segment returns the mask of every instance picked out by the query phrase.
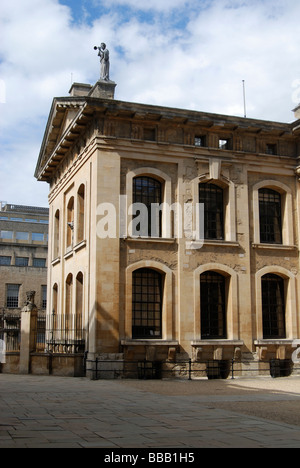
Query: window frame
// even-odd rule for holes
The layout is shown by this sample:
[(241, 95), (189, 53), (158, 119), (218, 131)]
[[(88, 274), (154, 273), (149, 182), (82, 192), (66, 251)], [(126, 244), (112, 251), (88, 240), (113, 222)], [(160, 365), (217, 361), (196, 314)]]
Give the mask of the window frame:
[(260, 236), (260, 243), (265, 244), (283, 244), (282, 219), (282, 198), (281, 194), (273, 189), (265, 187), (263, 187), (258, 190), (259, 204), (259, 214)]
[(32, 232), (32, 241), (35, 242), (44, 242), (44, 233), (38, 232)]
[[(199, 184), (199, 203), (204, 205), (204, 240), (214, 240), (225, 241), (225, 220), (224, 193), (224, 189), (218, 185), (214, 183), (208, 182), (204, 182)], [(209, 235), (213, 232), (212, 224), (215, 224), (215, 235)], [(211, 209), (211, 208), (214, 203), (217, 207), (216, 211)], [(201, 192), (205, 187), (206, 189), (203, 197), (201, 196)], [(207, 195), (210, 194), (214, 194), (216, 196), (209, 198)], [(216, 219), (219, 215), (219, 221)]]
[(0, 230), (0, 239), (7, 240), (13, 240), (13, 238), (14, 232), (10, 230)]
[(85, 214), (86, 192), (86, 188), (84, 183), (82, 183), (79, 187), (77, 191), (77, 214), (76, 235), (76, 243), (78, 244), (84, 241), (85, 239)]
[(276, 267), (272, 266), (266, 266), (257, 272), (255, 276), (256, 304), (256, 334), (257, 338), (255, 341), (256, 344), (263, 344), (271, 340), (271, 344), (276, 343), (277, 339), (269, 340), (264, 339), (263, 334), (263, 323), (262, 300), (262, 277), (268, 274), (274, 274), (283, 278), (285, 285), (286, 325), (286, 340), (298, 339), (298, 323), (297, 314), (295, 314), (295, 305), (297, 302), (297, 277), (287, 269), (279, 266)]
[(265, 153), (269, 155), (278, 155), (278, 145), (275, 143), (266, 143), (266, 146)]
[[(8, 283), (6, 286), (6, 307), (9, 309), (15, 309), (19, 308), (20, 294), (20, 290), (21, 286), (20, 284), (16, 284)], [(11, 289), (15, 289), (14, 293), (15, 292), (17, 292), (17, 295), (13, 295), (13, 294), (9, 296), (9, 290)]]
[(175, 227), (175, 222), (174, 227), (170, 221), (170, 207), (172, 207), (172, 184), (170, 176), (160, 170), (153, 167), (140, 167), (129, 171), (126, 175), (126, 191), (125, 196), (127, 205), (126, 210), (126, 220), (123, 221), (126, 223), (126, 232), (122, 233), (124, 238), (131, 237), (130, 226), (130, 222), (132, 222), (132, 217), (130, 214), (127, 218), (127, 213), (130, 213), (133, 202), (133, 179), (140, 176), (147, 176), (158, 180), (162, 185), (162, 232), (161, 239), (174, 239), (173, 234), (177, 228), (179, 233), (180, 226)]
[[(201, 324), (201, 340), (210, 340), (227, 339), (227, 310), (226, 287), (226, 278), (220, 273), (213, 271), (206, 271), (200, 275), (200, 290), (201, 300), (200, 304)], [(209, 301), (210, 297), (215, 298), (217, 291), (217, 302)]]
[(11, 266), (12, 257), (10, 256), (1, 255), (0, 258), (0, 266)]
[(132, 339), (161, 339), (163, 335), (162, 324), (162, 319), (164, 288), (164, 276), (159, 272), (150, 268), (142, 268), (135, 270), (132, 274)]
[(227, 150), (225, 151), (231, 150), (231, 139), (230, 137), (226, 138), (227, 137), (223, 138), (221, 136), (218, 140), (218, 149), (223, 150)]
[[(163, 263), (157, 261), (147, 260), (142, 260), (131, 265), (126, 268), (124, 293), (125, 297), (125, 309), (124, 328), (120, 331), (123, 335), (125, 342), (132, 342), (134, 343), (145, 342), (145, 340), (132, 339), (132, 295), (133, 289), (132, 285), (133, 279), (133, 271), (143, 268), (149, 268), (155, 270), (164, 275), (163, 307), (162, 312), (162, 338), (157, 340), (159, 343), (170, 342), (174, 340), (174, 335), (176, 328), (176, 323), (174, 313), (174, 306), (173, 297), (174, 293), (173, 288), (174, 288), (173, 281), (173, 271)], [(148, 340), (153, 344), (156, 340)]]
[[(37, 257), (33, 258), (33, 262), (32, 266), (36, 268), (46, 268), (46, 258), (35, 258)], [(37, 264), (40, 263), (39, 262), (44, 264)]]
[(75, 198), (73, 195), (69, 197), (68, 202), (66, 208), (66, 251), (72, 250), (74, 242), (74, 227), (75, 217), (74, 219), (75, 213)]
[(29, 265), (29, 257), (22, 257), (16, 256), (15, 259), (15, 266), (20, 267), (28, 267)]
[[(226, 311), (227, 315), (227, 336), (226, 340), (221, 340), (222, 341), (231, 341), (240, 339), (239, 320), (239, 289), (238, 285), (239, 277), (236, 271), (226, 265), (215, 262), (201, 265), (194, 271), (194, 339), (197, 343), (206, 342), (206, 340), (201, 340), (201, 295), (200, 278), (203, 273), (214, 271), (224, 276), (226, 289), (226, 303), (227, 307)], [(207, 343), (219, 342), (220, 340), (207, 340)]]
[[(148, 176), (138, 176), (133, 179), (133, 204), (137, 204), (141, 203), (145, 205), (147, 209), (148, 213), (148, 228), (147, 230), (148, 236), (145, 237), (155, 237), (162, 238), (162, 213), (163, 212), (159, 211), (158, 227), (156, 224), (153, 228), (153, 214), (152, 204), (157, 204), (160, 206), (162, 203), (163, 190), (162, 183), (155, 178)], [(132, 233), (133, 237), (141, 237), (135, 235), (135, 233)], [(139, 182), (140, 189), (139, 191), (137, 186)], [(157, 235), (152, 236), (153, 232)], [(142, 228), (137, 232), (141, 232)], [(153, 192), (151, 195), (151, 190)], [(135, 216), (132, 217), (135, 219)]]
[(16, 241), (27, 241), (28, 243), (29, 239), (29, 232), (23, 231), (16, 231)]
[[(269, 273), (261, 277), (262, 284), (261, 288), (262, 304), (263, 335), (263, 339), (286, 339), (286, 305), (285, 282), (283, 278), (273, 273)], [(278, 292), (280, 295), (280, 304), (274, 301), (274, 297), (278, 297)], [(275, 329), (277, 329), (279, 333), (274, 333)], [(273, 284), (275, 288), (272, 288)], [(268, 329), (269, 333), (266, 333)]]
[(252, 211), (253, 215), (252, 219), (253, 227), (253, 246), (262, 248), (264, 247), (268, 248), (268, 244), (260, 242), (260, 223), (259, 200), (259, 190), (263, 188), (269, 188), (281, 194), (282, 229), (282, 244), (270, 244), (273, 248), (285, 246), (290, 247), (294, 247), (294, 241), (295, 237), (294, 233), (293, 212), (293, 193), (290, 187), (276, 180), (263, 180), (253, 186), (252, 193)]
[(46, 310), (47, 308), (47, 285), (42, 285), (41, 288), (41, 306), (42, 310)]
[(194, 145), (196, 148), (200, 148), (207, 147), (207, 139), (206, 135), (200, 135), (196, 134), (194, 138)]

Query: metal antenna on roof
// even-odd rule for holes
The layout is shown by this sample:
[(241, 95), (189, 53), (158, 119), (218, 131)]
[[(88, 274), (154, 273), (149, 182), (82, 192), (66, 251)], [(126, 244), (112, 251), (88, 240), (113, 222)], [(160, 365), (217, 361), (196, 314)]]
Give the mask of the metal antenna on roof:
[(246, 109), (246, 101), (245, 86), (245, 80), (242, 80), (243, 84), (243, 93), (244, 109), (244, 118), (248, 117), (247, 116)]

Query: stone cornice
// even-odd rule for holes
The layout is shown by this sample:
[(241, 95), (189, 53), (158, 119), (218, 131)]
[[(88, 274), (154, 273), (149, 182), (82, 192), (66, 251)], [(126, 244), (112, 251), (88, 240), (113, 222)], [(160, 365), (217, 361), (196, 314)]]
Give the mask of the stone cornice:
[[(247, 155), (247, 146), (243, 146), (243, 138), (253, 138), (261, 141), (258, 147), (254, 149), (254, 153), (263, 153), (266, 140), (277, 142), (278, 156), (273, 154), (274, 158), (285, 156), (285, 147), (281, 148), (281, 144), (285, 145), (296, 141), (297, 137), (293, 133), (293, 125), (289, 124), (230, 116), (141, 104), (91, 97), (54, 98), (35, 174), (37, 179), (50, 182), (57, 168), (86, 130), (94, 119), (98, 118), (98, 135), (104, 138), (110, 137), (144, 141), (148, 143), (146, 129), (151, 127), (154, 131), (150, 142), (154, 143), (195, 147), (194, 142), (198, 131), (208, 135), (207, 146), (219, 153), (218, 138), (231, 138), (231, 148), (223, 152), (229, 156), (237, 151)], [(69, 125), (65, 129), (65, 121), (70, 115), (71, 108), (74, 116)], [(124, 125), (127, 125), (126, 130), (124, 135)]]

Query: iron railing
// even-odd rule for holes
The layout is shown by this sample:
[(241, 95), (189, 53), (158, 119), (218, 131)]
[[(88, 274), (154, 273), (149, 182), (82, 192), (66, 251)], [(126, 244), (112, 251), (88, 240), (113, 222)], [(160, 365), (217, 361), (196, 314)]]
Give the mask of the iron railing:
[(269, 361), (246, 361), (226, 360), (219, 361), (213, 360), (199, 361), (195, 362), (191, 360), (177, 362), (145, 361), (107, 360), (99, 358), (95, 360), (88, 360), (85, 354), (84, 365), (85, 370), (89, 372), (91, 378), (95, 380), (104, 379), (175, 379), (196, 380), (204, 378), (213, 379), (234, 379), (240, 377), (247, 377), (270, 376), (274, 378), (279, 377), (288, 377), (292, 375), (300, 375), (300, 363), (294, 363), (290, 360), (284, 360), (272, 359)]
[(46, 324), (46, 328), (45, 345), (48, 352), (55, 354), (80, 354), (85, 352), (85, 335), (86, 333), (82, 326), (82, 319), (81, 315), (77, 314), (64, 315), (64, 314), (56, 315), (58, 314), (47, 315)]
[(21, 330), (21, 319), (20, 315), (16, 314), (8, 313), (3, 312), (0, 316), (0, 339), (5, 342), (6, 352), (17, 352), (20, 350)]
[[(85, 349), (85, 332), (81, 326), (81, 320), (76, 316), (71, 316), (67, 317), (63, 316), (56, 317), (54, 324), (51, 316), (47, 317), (39, 312), (34, 330), (33, 329), (35, 348), (32, 352), (42, 353), (49, 352), (53, 354), (73, 354), (84, 353)], [(21, 341), (21, 315), (11, 314), (4, 312), (0, 316), (0, 339), (5, 342), (6, 352), (19, 352)]]
[(35, 348), (36, 346), (35, 352), (43, 352), (45, 351), (46, 337), (46, 317), (44, 314), (43, 316), (39, 316), (37, 317), (36, 328), (34, 331), (35, 335)]

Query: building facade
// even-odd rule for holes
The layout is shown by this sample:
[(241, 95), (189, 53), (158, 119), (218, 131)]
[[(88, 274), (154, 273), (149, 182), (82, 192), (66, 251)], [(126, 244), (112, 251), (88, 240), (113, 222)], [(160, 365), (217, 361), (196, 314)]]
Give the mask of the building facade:
[(0, 208), (0, 338), (5, 340), (7, 352), (19, 352), (20, 348), (21, 312), (27, 297), (26, 293), (32, 290), (36, 291), (35, 300), (40, 316), (45, 316), (47, 304), (47, 273), (48, 237), (49, 209), (37, 207), (8, 204), (1, 201)]
[(268, 362), (273, 358), (290, 359), (300, 338), (299, 249), (300, 217), (300, 119), (289, 124), (118, 101), (114, 99), (115, 83), (100, 81), (94, 87), (74, 83), (67, 98), (54, 98), (35, 174), (36, 179), (50, 183), (50, 214), (47, 312), (52, 318), (52, 351), (61, 350), (63, 341), (68, 334), (70, 343), (85, 350), (90, 362), (97, 358), (156, 361), (167, 363), (184, 361), (225, 360)]

